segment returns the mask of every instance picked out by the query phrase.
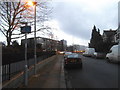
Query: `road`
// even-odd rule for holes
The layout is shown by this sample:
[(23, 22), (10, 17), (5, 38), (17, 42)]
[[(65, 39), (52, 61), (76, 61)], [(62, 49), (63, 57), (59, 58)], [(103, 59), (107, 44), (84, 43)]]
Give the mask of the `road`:
[(70, 88), (118, 88), (118, 68), (120, 68), (120, 65), (109, 63), (105, 61), (107, 60), (103, 59), (97, 59), (90, 57), (85, 57), (81, 55), (80, 56), (82, 57), (83, 61), (83, 68), (81, 69), (68, 69), (66, 70), (65, 68), (65, 75), (67, 83), (67, 87)]

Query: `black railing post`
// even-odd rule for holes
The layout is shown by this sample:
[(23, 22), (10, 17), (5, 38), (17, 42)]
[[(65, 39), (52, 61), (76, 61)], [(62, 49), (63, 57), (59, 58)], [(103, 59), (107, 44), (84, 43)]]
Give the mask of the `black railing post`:
[(10, 66), (10, 62), (9, 60), (8, 69), (8, 75), (9, 81), (11, 78), (11, 74), (10, 69), (11, 67)]

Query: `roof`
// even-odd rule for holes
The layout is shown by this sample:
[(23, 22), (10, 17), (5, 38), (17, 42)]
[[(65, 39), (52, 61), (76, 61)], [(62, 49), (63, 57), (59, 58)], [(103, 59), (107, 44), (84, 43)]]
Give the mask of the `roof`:
[[(51, 38), (40, 37), (36, 37), (36, 39), (41, 38), (42, 39), (55, 41), (59, 41), (60, 40), (49, 39)], [(29, 37), (31, 38), (26, 38), (29, 40), (34, 40), (34, 37)], [(22, 39), (21, 41), (25, 40), (26, 39)]]
[(103, 32), (103, 36), (104, 34), (108, 37), (115, 35), (117, 32), (117, 30), (113, 30), (109, 29), (111, 30), (104, 30)]

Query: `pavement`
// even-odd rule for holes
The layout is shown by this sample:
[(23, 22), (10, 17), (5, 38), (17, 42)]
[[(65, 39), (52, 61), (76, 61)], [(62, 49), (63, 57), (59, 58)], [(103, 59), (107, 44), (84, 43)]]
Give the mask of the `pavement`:
[(22, 86), (19, 88), (66, 88), (65, 79), (64, 73), (63, 62), (63, 56), (61, 55), (56, 55), (56, 56), (50, 63), (46, 65), (38, 71), (36, 75), (34, 75), (31, 77), (30, 78), (28, 81), (28, 85), (26, 86)]

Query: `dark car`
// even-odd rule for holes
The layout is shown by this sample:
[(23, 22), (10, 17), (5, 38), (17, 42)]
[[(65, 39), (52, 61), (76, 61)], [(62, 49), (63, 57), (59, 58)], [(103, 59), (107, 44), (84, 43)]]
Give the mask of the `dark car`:
[(67, 68), (79, 67), (82, 68), (82, 58), (80, 58), (78, 54), (69, 54), (71, 55), (67, 55), (64, 59), (64, 67)]

